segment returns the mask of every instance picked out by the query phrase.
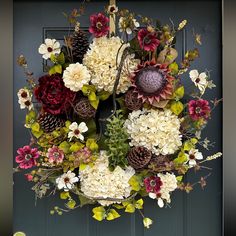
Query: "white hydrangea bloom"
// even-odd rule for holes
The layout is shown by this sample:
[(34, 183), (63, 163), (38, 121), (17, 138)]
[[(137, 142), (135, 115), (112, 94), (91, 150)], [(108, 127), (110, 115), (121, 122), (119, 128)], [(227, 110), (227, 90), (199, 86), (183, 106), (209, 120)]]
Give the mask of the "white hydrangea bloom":
[(87, 68), (83, 65), (79, 63), (74, 63), (76, 64), (70, 64), (66, 69), (63, 74), (63, 79), (65, 86), (66, 87), (70, 89), (72, 91), (77, 92), (81, 90), (83, 86), (89, 84), (91, 76)]
[(182, 144), (181, 138), (182, 138), (180, 131), (180, 121), (176, 115), (172, 113), (169, 109), (161, 110), (156, 110), (152, 109), (150, 110), (145, 109), (141, 110), (131, 112), (128, 118), (125, 123), (125, 127), (130, 137), (130, 146), (143, 146), (150, 150), (157, 155), (166, 155), (175, 153), (179, 148)]
[[(129, 46), (128, 44), (124, 44), (120, 50), (122, 42), (119, 37), (113, 37), (109, 38), (105, 37), (101, 37), (99, 38), (95, 38), (90, 46), (90, 48), (85, 55), (83, 60), (83, 64), (90, 70), (91, 76), (91, 83), (95, 85), (98, 91), (104, 90), (108, 92), (112, 93), (117, 73), (117, 68), (116, 59), (118, 53), (118, 64), (119, 64), (123, 52), (125, 48)], [(117, 94), (126, 92), (131, 84), (129, 77), (132, 72), (136, 69), (139, 62), (139, 60), (134, 59), (132, 55), (128, 55), (124, 63), (123, 69), (121, 75), (121, 76), (117, 90)]]
[(161, 187), (160, 193), (161, 195), (158, 199), (158, 203), (159, 207), (163, 207), (164, 205), (164, 200), (168, 203), (172, 202), (171, 201), (170, 197), (170, 193), (174, 191), (177, 187), (177, 181), (176, 176), (172, 173), (171, 173), (161, 174), (161, 173), (157, 175), (160, 177), (160, 178), (163, 184)]
[[(90, 197), (114, 198), (122, 199), (130, 196), (131, 188), (130, 184), (128, 182), (131, 177), (135, 174), (135, 170), (131, 167), (128, 167), (124, 170), (117, 166), (113, 172), (110, 171), (108, 167), (109, 164), (108, 157), (105, 151), (101, 151), (99, 156), (92, 167), (88, 166), (83, 170), (79, 174), (81, 186), (81, 191), (86, 195)], [(103, 200), (97, 201), (102, 205), (106, 206), (111, 204), (115, 202)]]

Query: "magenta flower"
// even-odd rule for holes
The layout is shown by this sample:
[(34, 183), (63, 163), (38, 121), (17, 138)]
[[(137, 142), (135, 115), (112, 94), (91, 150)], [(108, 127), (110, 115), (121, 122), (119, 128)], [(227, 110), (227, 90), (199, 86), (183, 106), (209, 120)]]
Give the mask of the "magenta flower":
[(96, 14), (90, 16), (90, 20), (91, 26), (89, 28), (89, 32), (93, 34), (96, 38), (100, 37), (105, 36), (108, 34), (109, 28), (109, 24), (108, 26), (109, 20), (110, 19), (101, 13)]
[(52, 163), (57, 164), (62, 163), (62, 162), (64, 158), (64, 152), (56, 146), (52, 146), (54, 147), (48, 149), (47, 157), (49, 158), (49, 162)]
[(201, 99), (197, 100), (191, 100), (188, 104), (189, 114), (190, 116), (193, 120), (197, 120), (201, 118), (207, 119), (209, 117), (210, 113), (210, 109), (209, 102), (206, 100)]
[(138, 38), (139, 44), (142, 49), (146, 51), (155, 51), (155, 49), (159, 46), (160, 42), (157, 38), (157, 33), (155, 32), (150, 32), (146, 29), (140, 29), (138, 33)]
[(151, 176), (146, 178), (145, 177), (144, 182), (147, 193), (153, 193), (158, 194), (160, 191), (161, 187), (163, 184), (160, 178), (160, 177), (155, 176)]
[(37, 148), (32, 148), (29, 146), (24, 146), (23, 148), (19, 148), (17, 151), (18, 154), (15, 159), (18, 164), (19, 162), (19, 167), (23, 169), (28, 169), (36, 165), (36, 160), (39, 156), (39, 153)]

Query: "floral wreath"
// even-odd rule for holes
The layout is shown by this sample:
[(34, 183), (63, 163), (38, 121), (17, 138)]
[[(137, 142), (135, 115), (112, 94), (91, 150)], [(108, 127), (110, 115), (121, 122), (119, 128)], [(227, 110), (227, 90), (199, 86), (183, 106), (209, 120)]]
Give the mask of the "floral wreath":
[[(25, 175), (28, 181), (34, 182), (33, 190), (38, 198), (58, 193), (65, 203), (65, 207), (55, 206), (49, 213), (58, 215), (88, 204), (94, 204), (93, 218), (99, 221), (106, 220), (113, 220), (120, 217), (121, 212), (133, 213), (138, 210), (143, 218), (144, 227), (149, 228), (153, 221), (142, 213), (145, 197), (149, 197), (157, 201), (159, 208), (170, 205), (172, 192), (178, 189), (189, 193), (195, 184), (200, 184), (203, 188), (210, 173), (194, 183), (185, 183), (184, 175), (191, 170), (198, 171), (205, 168), (204, 163), (222, 156), (220, 152), (204, 157), (200, 148), (208, 149), (213, 146), (208, 139), (201, 139), (201, 131), (207, 124), (213, 110), (220, 100), (208, 101), (202, 98), (206, 91), (215, 87), (208, 71), (199, 73), (197, 69), (190, 70), (189, 75), (192, 85), (189, 92), (182, 82), (182, 78), (187, 77), (191, 62), (200, 56), (197, 49), (188, 50), (180, 64), (176, 62), (178, 55), (175, 45), (176, 37), (186, 25), (188, 21), (184, 20), (177, 26), (163, 25), (154, 26), (153, 20), (136, 14), (127, 10), (118, 10), (117, 6), (113, 5), (107, 7), (104, 13), (91, 15), (89, 32), (94, 36), (90, 44), (87, 34), (80, 28), (78, 18), (82, 13), (83, 8), (65, 14), (70, 24), (75, 26), (74, 31), (66, 38), (63, 47), (56, 39), (48, 39), (37, 49), (44, 59), (51, 62), (47, 73), (38, 79), (34, 78), (33, 73), (29, 71), (26, 60), (22, 54), (18, 59), (18, 64), (24, 69), (28, 84), (17, 93), (20, 108), (27, 110), (25, 126), (31, 133), (30, 144), (18, 149), (16, 159), (16, 171), (29, 170)], [(120, 36), (116, 36), (110, 29), (108, 16), (115, 21), (115, 17), (119, 19), (118, 23)], [(102, 108), (107, 105), (109, 100), (112, 104), (111, 112), (106, 116), (101, 117)], [(195, 44), (201, 44), (201, 36), (195, 33)]]

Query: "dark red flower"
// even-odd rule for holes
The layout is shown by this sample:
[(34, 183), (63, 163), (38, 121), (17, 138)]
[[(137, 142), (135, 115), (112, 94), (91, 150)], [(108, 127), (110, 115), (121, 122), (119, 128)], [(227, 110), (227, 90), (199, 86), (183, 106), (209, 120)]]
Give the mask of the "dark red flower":
[(69, 89), (64, 86), (64, 83), (62, 78), (60, 74), (54, 74), (52, 75), (46, 75), (39, 78), (39, 82), (38, 86), (34, 89), (34, 94), (37, 100), (41, 103), (42, 103), (44, 111), (56, 115), (66, 113), (66, 112), (71, 106), (76, 94)]
[(146, 178), (145, 177), (144, 182), (147, 193), (153, 193), (158, 194), (160, 191), (161, 187), (163, 184), (160, 178), (160, 177), (155, 176), (151, 176)]
[(140, 29), (138, 33), (138, 38), (139, 44), (142, 49), (146, 51), (155, 51), (155, 50), (158, 46), (160, 43), (160, 42), (157, 38), (157, 34), (154, 30), (154, 32), (151, 32), (146, 29)]
[(210, 109), (209, 102), (206, 100), (201, 99), (197, 100), (191, 100), (188, 104), (189, 114), (190, 116), (193, 120), (197, 120), (201, 118), (207, 119), (209, 117), (210, 113)]
[(90, 16), (90, 20), (91, 26), (89, 28), (89, 32), (93, 34), (96, 38), (101, 37), (107, 35), (109, 30), (109, 24), (108, 26), (109, 20), (110, 19), (101, 13), (96, 14)]

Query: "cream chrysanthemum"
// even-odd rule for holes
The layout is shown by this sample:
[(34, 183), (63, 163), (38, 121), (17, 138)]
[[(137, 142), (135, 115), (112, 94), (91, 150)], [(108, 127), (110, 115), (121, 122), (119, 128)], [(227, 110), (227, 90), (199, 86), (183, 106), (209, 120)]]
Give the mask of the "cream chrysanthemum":
[(150, 110), (145, 109), (141, 110), (131, 112), (128, 118), (125, 123), (125, 127), (130, 137), (130, 146), (143, 146), (150, 150), (157, 155), (163, 154), (162, 155), (172, 154), (179, 149), (182, 144), (181, 138), (180, 127), (180, 121), (177, 116), (167, 109), (163, 110), (156, 110), (152, 109)]
[[(124, 170), (118, 166), (112, 173), (108, 167), (109, 162), (108, 161), (108, 157), (105, 151), (101, 151), (99, 156), (97, 160), (95, 161), (94, 166), (88, 166), (83, 170), (79, 174), (81, 186), (81, 191), (86, 195), (90, 197), (114, 198), (118, 199), (122, 199), (128, 197), (131, 191), (131, 187), (129, 183), (129, 179), (136, 173), (132, 167), (128, 167)], [(113, 203), (112, 201), (100, 200), (99, 203), (104, 206), (109, 205)]]
[(83, 65), (79, 63), (74, 63), (76, 64), (70, 64), (66, 69), (63, 74), (63, 80), (66, 87), (75, 92), (77, 92), (81, 90), (83, 86), (84, 85), (88, 84), (90, 81), (91, 76), (87, 68)]
[[(101, 37), (99, 38), (95, 38), (90, 46), (90, 50), (88, 50), (83, 60), (83, 64), (90, 70), (91, 74), (91, 81), (96, 87), (98, 91), (104, 90), (108, 92), (112, 93), (115, 80), (116, 79), (117, 71), (116, 59), (118, 53), (118, 64), (119, 64), (123, 52), (125, 48), (129, 46), (128, 44), (124, 44), (120, 50), (122, 43), (120, 37), (113, 37), (109, 38), (105, 37)], [(139, 60), (133, 58), (133, 55), (128, 55), (124, 63), (123, 69), (121, 75), (117, 91), (117, 94), (126, 92), (131, 84), (129, 77), (132, 72), (136, 69), (139, 62)]]

